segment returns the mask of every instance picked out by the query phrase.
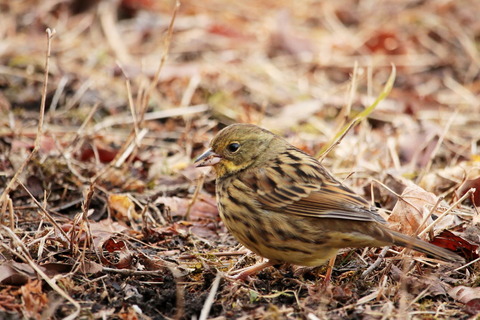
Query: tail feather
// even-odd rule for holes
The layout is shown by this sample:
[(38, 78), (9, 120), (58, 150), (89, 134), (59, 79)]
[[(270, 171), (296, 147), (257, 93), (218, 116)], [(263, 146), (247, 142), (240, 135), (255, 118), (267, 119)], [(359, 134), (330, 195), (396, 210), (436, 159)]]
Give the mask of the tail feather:
[(466, 262), (463, 258), (451, 251), (435, 245), (429, 243), (419, 239), (414, 238), (392, 230), (388, 230), (388, 233), (392, 236), (393, 244), (401, 246), (421, 252), (426, 254), (431, 255), (442, 260), (450, 262)]

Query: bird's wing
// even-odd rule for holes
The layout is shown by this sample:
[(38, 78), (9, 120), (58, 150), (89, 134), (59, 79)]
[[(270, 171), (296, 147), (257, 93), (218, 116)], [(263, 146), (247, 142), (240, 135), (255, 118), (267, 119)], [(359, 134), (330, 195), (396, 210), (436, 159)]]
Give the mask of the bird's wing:
[[(266, 168), (258, 168), (245, 173), (240, 177), (241, 181), (254, 190), (256, 199), (264, 209), (278, 212), (310, 217), (343, 219), (361, 221), (373, 221), (384, 223), (386, 222), (369, 203), (332, 177), (317, 161), (310, 157), (299, 159), (294, 158), (295, 162), (290, 158), (277, 161), (273, 166)], [(303, 157), (306, 155), (300, 152), (299, 156)]]

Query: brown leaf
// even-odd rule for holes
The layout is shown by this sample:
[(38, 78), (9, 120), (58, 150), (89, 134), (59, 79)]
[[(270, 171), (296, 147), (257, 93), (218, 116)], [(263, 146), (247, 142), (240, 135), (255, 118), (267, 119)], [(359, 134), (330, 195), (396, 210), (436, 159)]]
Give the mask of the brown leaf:
[(90, 222), (90, 228), (94, 243), (96, 249), (101, 250), (104, 242), (108, 239), (114, 235), (118, 233), (127, 232), (128, 228), (120, 222), (114, 222), (109, 219), (105, 219), (99, 222)]
[(472, 315), (476, 315), (480, 313), (480, 287), (473, 288), (464, 286), (457, 286), (448, 291), (449, 295), (456, 300), (466, 305), (465, 311)]
[(239, 32), (243, 30), (233, 28), (232, 25), (221, 24), (217, 23), (214, 23), (209, 26), (208, 25), (207, 31), (212, 34), (230, 38), (236, 41), (239, 41), (252, 39), (252, 37), (244, 34), (245, 33)]
[(109, 238), (104, 242), (102, 246), (102, 250), (99, 252), (101, 261), (105, 264), (120, 269), (127, 269), (132, 267), (132, 263), (133, 259), (132, 254), (123, 240), (117, 241), (113, 238)]
[(16, 313), (20, 314), (20, 310), (24, 306), (15, 302), (20, 302), (20, 298), (17, 299), (16, 296), (18, 294), (18, 290), (15, 290), (14, 287), (7, 286), (0, 291), (0, 311), (16, 312)]
[(43, 292), (42, 287), (42, 282), (39, 280), (32, 280), (20, 288), (22, 295), (22, 299), (29, 318), (36, 318), (37, 315), (41, 314), (41, 312), (48, 303), (47, 295)]
[(21, 285), (26, 284), (28, 280), (36, 278), (36, 274), (34, 270), (28, 264), (12, 261), (8, 261), (0, 266), (0, 284)]
[(128, 221), (132, 218), (137, 221), (141, 219), (141, 215), (136, 212), (134, 203), (128, 195), (124, 194), (110, 194), (108, 198), (108, 204), (112, 211), (113, 215), (117, 220), (124, 221)]
[(473, 179), (466, 180), (458, 190), (457, 193), (458, 197), (460, 198), (472, 188), (475, 188), (476, 190), (473, 194), (472, 198), (469, 198), (468, 201), (472, 201), (473, 199), (473, 203), (476, 207), (480, 207), (480, 176)]
[(471, 243), (463, 238), (447, 230), (444, 230), (430, 242), (436, 245), (453, 251), (458, 253), (462, 256), (467, 258), (469, 260), (473, 260), (479, 257), (477, 250), (479, 246)]
[[(66, 263), (47, 263), (42, 265), (43, 268), (45, 268), (45, 273), (51, 278), (59, 274), (63, 274), (67, 273), (71, 271), (74, 264)], [(103, 270), (103, 267), (99, 264), (95, 262), (91, 261), (82, 261), (81, 264), (81, 272), (89, 274), (94, 274), (99, 272)]]
[(366, 41), (365, 46), (369, 51), (373, 53), (390, 54), (396, 55), (401, 54), (406, 54), (407, 50), (406, 46), (403, 40), (400, 39), (395, 31), (388, 31), (383, 29), (377, 31)]
[(470, 314), (472, 315), (476, 315), (480, 314), (480, 298), (476, 298), (476, 299), (471, 300), (465, 304), (467, 305), (466, 306), (465, 311)]
[[(411, 184), (406, 187), (401, 196), (403, 200), (399, 199), (393, 209), (391, 214), (388, 219), (391, 228), (406, 234), (413, 234), (419, 231), (418, 229), (425, 216), (428, 215), (429, 211), (426, 207), (426, 205), (434, 205), (437, 201), (436, 196), (431, 193), (429, 193), (417, 186)], [(425, 227), (433, 221), (431, 217), (429, 217), (423, 226)]]
[(405, 274), (404, 270), (402, 270), (396, 266), (392, 265), (391, 270), (392, 277), (397, 281), (403, 281), (407, 287), (408, 292), (411, 294), (418, 294), (426, 289), (428, 290), (425, 292), (428, 296), (432, 296), (445, 295), (449, 287), (447, 283), (442, 279), (437, 276), (431, 275), (429, 276), (425, 275), (421, 277), (418, 277), (412, 274)]
[(96, 146), (95, 150), (95, 152), (91, 146), (88, 146), (83, 148), (79, 156), (78, 155), (79, 160), (83, 161), (87, 161), (93, 158), (97, 155), (98, 155), (99, 161), (103, 163), (108, 163), (112, 161), (114, 159), (118, 152), (117, 150), (110, 149), (99, 147), (101, 146)]
[[(200, 194), (197, 199), (193, 204), (190, 209), (189, 218), (191, 220), (196, 220), (204, 218), (212, 218), (216, 219), (218, 216), (218, 211), (215, 204), (215, 199), (209, 195), (205, 194)], [(161, 197), (155, 200), (155, 204), (162, 204), (167, 207), (169, 211), (172, 216), (178, 216), (185, 217), (188, 209), (191, 204), (191, 200), (190, 199), (175, 197)]]

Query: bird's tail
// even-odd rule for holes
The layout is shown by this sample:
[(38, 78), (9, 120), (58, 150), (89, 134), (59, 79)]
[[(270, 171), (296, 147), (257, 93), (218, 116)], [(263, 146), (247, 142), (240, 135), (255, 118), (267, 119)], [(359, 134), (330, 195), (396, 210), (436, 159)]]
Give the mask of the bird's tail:
[(426, 254), (431, 255), (439, 259), (450, 262), (466, 262), (463, 258), (451, 251), (435, 245), (429, 243), (419, 239), (414, 238), (392, 230), (388, 230), (388, 232), (392, 238), (393, 244), (401, 246), (421, 252)]

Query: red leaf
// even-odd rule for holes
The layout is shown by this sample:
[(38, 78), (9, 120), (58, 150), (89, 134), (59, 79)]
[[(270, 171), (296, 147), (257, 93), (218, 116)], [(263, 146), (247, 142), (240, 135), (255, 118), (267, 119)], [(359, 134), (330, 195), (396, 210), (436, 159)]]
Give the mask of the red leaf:
[(472, 188), (474, 188), (477, 190), (473, 193), (473, 201), (475, 206), (480, 207), (480, 175), (479, 177), (472, 179), (466, 180), (458, 190), (457, 193), (458, 197), (460, 198)]
[(460, 237), (447, 230), (444, 230), (437, 236), (431, 241), (432, 244), (454, 251), (465, 257), (469, 260), (477, 259), (479, 256), (476, 252), (478, 245), (475, 245)]

